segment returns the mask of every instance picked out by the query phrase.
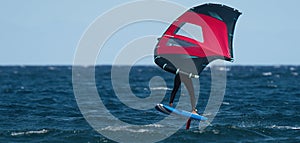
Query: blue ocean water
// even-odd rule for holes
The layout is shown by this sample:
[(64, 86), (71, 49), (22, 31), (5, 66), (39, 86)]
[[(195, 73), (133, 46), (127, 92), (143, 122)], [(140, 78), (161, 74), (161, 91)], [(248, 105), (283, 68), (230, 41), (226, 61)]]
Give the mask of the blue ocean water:
[[(175, 134), (159, 142), (176, 142), (180, 143), (201, 142), (300, 142), (300, 66), (231, 66), (221, 69), (227, 71), (227, 80), (226, 91), (223, 102), (216, 116), (210, 126), (202, 130), (198, 129), (197, 123), (193, 123), (191, 130), (185, 130), (183, 125)], [(0, 71), (0, 142), (77, 142), (81, 143), (106, 142), (115, 142), (98, 133), (85, 119), (81, 113), (77, 104), (73, 90), (72, 79), (72, 66), (1, 66)], [(115, 126), (111, 125), (109, 119), (103, 121), (99, 120), (99, 124), (108, 126), (102, 129), (113, 132), (124, 131), (137, 136), (143, 135), (144, 133), (151, 132), (159, 134), (167, 134), (168, 130), (168, 126), (172, 126), (172, 122), (167, 125), (157, 124), (158, 121), (162, 120), (166, 117), (153, 108), (146, 111), (142, 111), (127, 107), (115, 96), (111, 81), (111, 66), (99, 66), (95, 68), (96, 86), (102, 101), (114, 116), (127, 123), (139, 125), (151, 125), (155, 130), (139, 130), (126, 126)], [(139, 98), (146, 98), (154, 91), (160, 93), (166, 92), (166, 95), (159, 95), (163, 103), (167, 103), (172, 87), (174, 75), (167, 73), (156, 67), (152, 66), (138, 66), (132, 68), (129, 74), (129, 82), (132, 92)], [(203, 111), (210, 91), (210, 70), (209, 68), (201, 74), (200, 81), (201, 87), (200, 92), (201, 94), (197, 105), (199, 112)], [(167, 87), (154, 85), (149, 88), (149, 81), (155, 76), (160, 76), (164, 78)], [(122, 77), (122, 69), (127, 67), (117, 67)], [(134, 100), (128, 97), (128, 101), (135, 102)], [(179, 94), (175, 100), (178, 101)], [(181, 96), (184, 98), (189, 96)]]

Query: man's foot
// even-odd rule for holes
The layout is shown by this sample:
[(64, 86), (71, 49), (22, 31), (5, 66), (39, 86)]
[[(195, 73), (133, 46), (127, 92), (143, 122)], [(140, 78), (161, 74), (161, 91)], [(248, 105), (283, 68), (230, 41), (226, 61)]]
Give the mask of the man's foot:
[(172, 107), (173, 105), (173, 103), (169, 103), (169, 106)]
[(200, 115), (197, 113), (197, 109), (194, 109), (192, 112), (192, 114)]

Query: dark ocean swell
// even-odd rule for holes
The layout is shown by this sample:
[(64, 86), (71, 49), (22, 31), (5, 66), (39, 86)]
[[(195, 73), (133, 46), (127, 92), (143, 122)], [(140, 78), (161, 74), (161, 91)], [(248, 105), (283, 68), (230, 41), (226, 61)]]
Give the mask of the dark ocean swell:
[[(171, 136), (160, 142), (177, 142), (181, 143), (186, 142), (231, 142), (300, 142), (300, 124), (299, 120), (300, 116), (300, 66), (231, 66), (219, 69), (227, 71), (227, 80), (226, 91), (223, 102), (219, 111), (210, 126), (203, 130), (198, 130), (198, 122), (193, 122), (189, 131), (185, 130), (184, 126)], [(0, 115), (0, 142), (7, 142), (114, 142), (100, 134), (91, 127), (81, 113), (75, 99), (72, 83), (72, 66), (2, 66), (0, 69)], [(167, 117), (153, 108), (145, 111), (141, 111), (127, 107), (114, 94), (114, 90), (111, 84), (111, 66), (96, 66), (96, 85), (101, 99), (113, 115), (117, 116), (120, 120), (132, 124), (151, 126), (151, 130), (140, 130), (130, 126), (118, 126), (110, 125), (110, 119), (105, 117), (100, 118), (106, 119), (99, 123), (107, 126), (100, 130), (114, 132), (125, 132), (135, 135), (143, 135), (144, 133), (159, 134), (167, 134), (168, 130), (173, 124), (164, 125), (156, 123)], [(158, 95), (162, 99), (161, 103), (167, 103), (172, 87), (174, 76), (154, 66), (138, 66), (132, 68), (129, 75), (129, 83), (132, 91), (138, 98), (147, 98), (151, 92), (161, 93), (166, 92), (166, 95)], [(204, 110), (205, 105), (210, 92), (210, 69), (208, 68), (201, 74), (200, 81), (201, 85), (199, 102), (197, 106), (200, 112)], [(149, 87), (149, 82), (151, 78), (158, 75), (164, 77), (167, 87), (157, 85)], [(120, 75), (122, 75), (122, 68), (129, 68), (120, 66)], [(136, 102), (129, 98), (129, 102)], [(189, 98), (184, 95), (180, 98)], [(178, 101), (178, 94), (175, 100)]]

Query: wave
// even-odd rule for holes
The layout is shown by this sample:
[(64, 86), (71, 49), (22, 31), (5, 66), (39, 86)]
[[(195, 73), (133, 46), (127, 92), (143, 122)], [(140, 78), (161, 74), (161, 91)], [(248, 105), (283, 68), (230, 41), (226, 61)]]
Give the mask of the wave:
[(23, 135), (38, 134), (44, 134), (50, 132), (48, 130), (44, 129), (40, 130), (32, 131), (25, 131), (17, 132), (13, 132), (12, 131), (11, 136), (19, 136)]
[(228, 102), (222, 102), (222, 105), (230, 105), (230, 103)]
[(171, 88), (163, 87), (152, 87), (149, 89), (154, 90), (173, 90)]
[(289, 70), (291, 71), (295, 71), (297, 69), (294, 67), (290, 67)]
[(272, 72), (263, 72), (262, 75), (265, 76), (272, 76)]
[(125, 131), (133, 133), (140, 133), (151, 132), (156, 131), (151, 129), (156, 128), (161, 128), (165, 126), (158, 124), (148, 124), (150, 125), (145, 125), (140, 127), (132, 126), (108, 126), (104, 128), (100, 129), (100, 130), (105, 131), (110, 131), (114, 132), (119, 131)]
[(282, 129), (295, 130), (300, 130), (300, 127), (288, 126), (283, 126), (271, 125), (273, 126), (269, 126), (268, 128), (277, 129)]
[(159, 128), (163, 128), (164, 126), (160, 124), (151, 124), (147, 125), (144, 126), (148, 127), (152, 127)]
[(128, 126), (108, 126), (106, 127), (101, 129), (101, 130), (117, 132), (115, 131), (126, 131), (134, 133), (139, 133), (150, 132), (150, 130), (146, 129), (137, 129), (131, 128)]
[(298, 76), (299, 74), (296, 72), (295, 72), (290, 73), (294, 76)]
[(222, 67), (220, 67), (216, 70), (223, 71), (228, 71), (226, 72), (230, 71), (230, 68)]

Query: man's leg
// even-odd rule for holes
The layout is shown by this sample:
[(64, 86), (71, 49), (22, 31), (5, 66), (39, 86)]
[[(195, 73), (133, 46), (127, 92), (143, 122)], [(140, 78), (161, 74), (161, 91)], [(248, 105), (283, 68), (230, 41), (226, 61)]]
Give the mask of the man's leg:
[(196, 101), (195, 96), (194, 89), (192, 81), (192, 79), (184, 75), (182, 75), (181, 78), (181, 80), (185, 85), (187, 89), (190, 96), (190, 98), (192, 110), (193, 113), (196, 113)]
[(171, 94), (169, 105), (172, 106), (173, 106), (173, 102), (177, 92), (181, 84), (181, 82), (179, 74), (176, 74), (174, 81), (174, 86), (172, 91)]

